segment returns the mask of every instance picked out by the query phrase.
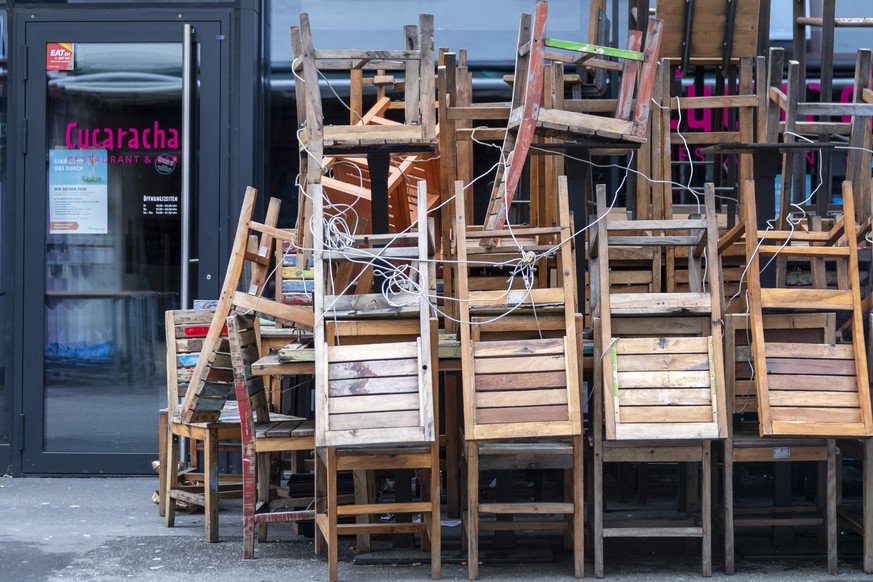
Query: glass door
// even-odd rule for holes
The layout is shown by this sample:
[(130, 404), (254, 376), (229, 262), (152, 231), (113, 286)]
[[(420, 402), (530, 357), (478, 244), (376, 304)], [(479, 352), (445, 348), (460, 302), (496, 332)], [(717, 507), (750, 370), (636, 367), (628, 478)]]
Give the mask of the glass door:
[(25, 239), (28, 264), (25, 268), (25, 437), (22, 468), (25, 473), (147, 473), (158, 452), (157, 410), (166, 406), (166, 380), (164, 312), (210, 290), (196, 288), (199, 271), (217, 273), (220, 116), (221, 28), (218, 22), (58, 23), (26, 23), (27, 78), (26, 82)]

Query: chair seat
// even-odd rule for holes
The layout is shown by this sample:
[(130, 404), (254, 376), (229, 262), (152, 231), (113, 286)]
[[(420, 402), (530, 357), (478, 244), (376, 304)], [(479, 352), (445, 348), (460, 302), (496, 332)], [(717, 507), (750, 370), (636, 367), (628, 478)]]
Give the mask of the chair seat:
[(308, 421), (302, 418), (293, 416), (276, 414), (270, 414), (270, 422), (259, 423), (255, 425), (255, 431), (256, 439), (263, 439), (280, 438), (314, 436), (315, 431), (315, 426), (314, 421)]

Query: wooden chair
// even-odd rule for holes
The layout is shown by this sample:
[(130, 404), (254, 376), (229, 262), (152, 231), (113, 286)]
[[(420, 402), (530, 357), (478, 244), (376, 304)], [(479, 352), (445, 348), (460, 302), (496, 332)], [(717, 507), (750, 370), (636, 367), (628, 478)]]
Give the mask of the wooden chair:
[[(299, 26), (291, 26), (291, 40), (297, 91), (297, 115), (299, 123), (301, 193), (297, 225), (308, 224), (309, 218), (314, 216), (312, 200), (304, 196), (311, 184), (322, 184), (324, 154), (361, 155), (376, 152), (386, 154), (404, 152), (433, 152), (437, 144), (434, 98), (434, 24), (432, 15), (422, 14), (419, 18), (419, 26), (407, 25), (403, 31), (404, 48), (400, 50), (318, 50), (314, 49), (308, 13), (301, 13)], [(404, 97), (401, 122), (365, 123), (363, 117), (349, 125), (325, 125), (319, 82), (320, 71), (349, 71), (353, 95), (357, 94), (366, 74), (372, 71), (378, 75), (395, 71), (404, 73), (403, 87)], [(313, 246), (311, 229), (298, 229), (298, 244), (307, 258)], [(383, 164), (379, 170), (378, 188), (387, 188), (388, 168)], [(352, 109), (359, 107), (360, 103), (353, 103)]]
[[(718, 264), (713, 184), (706, 184), (704, 217), (684, 220), (652, 220), (606, 221), (606, 190), (601, 184), (597, 189), (597, 224), (589, 239), (593, 320), (595, 332), (595, 380), (592, 430), (594, 443), (593, 512), (595, 576), (603, 577), (603, 538), (608, 537), (701, 537), (704, 576), (711, 576), (711, 441), (727, 435), (721, 343), (721, 280)], [(604, 507), (603, 463), (652, 462), (688, 463), (700, 466), (700, 512), (684, 521), (635, 520), (635, 526), (607, 523)], [(689, 247), (689, 293), (613, 293), (610, 260), (614, 249), (628, 246)], [(696, 468), (688, 494), (697, 498)], [(708, 265), (705, 281), (702, 265)], [(619, 292), (624, 284), (614, 285)]]
[[(219, 541), (219, 498), (239, 497), (242, 492), (241, 476), (219, 475), (218, 462), (219, 451), (224, 448), (239, 450), (240, 429), (239, 414), (235, 401), (227, 401), (218, 420), (214, 422), (194, 423), (183, 422), (179, 417), (179, 403), (189, 385), (191, 375), (198, 360), (202, 343), (213, 317), (213, 312), (208, 310), (178, 310), (165, 312), (167, 358), (167, 383), (168, 409), (161, 414), (167, 419), (161, 435), (161, 461), (160, 508), (169, 528), (175, 524), (176, 500), (204, 507), (206, 539), (210, 543)], [(216, 367), (211, 381), (217, 383), (229, 383), (229, 361), (226, 334), (221, 333), (221, 355), (216, 357)], [(180, 436), (191, 441), (191, 457), (185, 470), (181, 472), (178, 464)], [(203, 454), (202, 471), (197, 456), (201, 446)], [(224, 447), (219, 443), (232, 441), (235, 445)]]
[[(752, 332), (747, 314), (726, 315), (725, 340), (726, 379), (731, 413), (735, 421), (729, 424), (729, 434), (724, 443), (723, 521), (725, 562), (725, 574), (735, 573), (735, 527), (818, 526), (827, 538), (828, 572), (835, 575), (837, 567), (836, 499), (836, 450), (834, 440), (821, 438), (761, 438), (758, 433), (756, 383), (753, 372), (753, 357), (750, 341)], [(734, 496), (734, 464), (749, 462), (815, 462), (818, 467), (818, 494), (816, 503), (811, 506), (778, 506), (775, 500), (772, 507), (739, 507)], [(787, 342), (812, 349), (817, 345), (833, 345), (835, 341), (835, 313), (801, 313), (765, 315), (762, 323), (764, 339), (769, 342)], [(777, 488), (789, 488), (788, 483), (778, 483)]]
[[(440, 535), (439, 444), (436, 438), (437, 415), (437, 332), (428, 297), (431, 292), (433, 247), (428, 235), (425, 184), (419, 182), (417, 229), (395, 235), (359, 235), (345, 249), (325, 243), (326, 234), (316, 238), (314, 254), (316, 326), (314, 330), (316, 383), (316, 525), (327, 546), (330, 581), (338, 579), (338, 536), (351, 534), (422, 533), (422, 547), (430, 546), (432, 577), (441, 577)], [(356, 504), (339, 504), (337, 486), (337, 472), (350, 470), (367, 471), (408, 470), (420, 469), (423, 478), (422, 497), (418, 502), (401, 500), (404, 494), (399, 486), (395, 502), (373, 503), (366, 491), (356, 490)], [(408, 278), (380, 294), (347, 294), (333, 283), (334, 266), (349, 261), (361, 263), (387, 282), (405, 273)], [(314, 204), (315, 224), (323, 224), (324, 205), (329, 204), (318, 185), (309, 187)], [(368, 517), (385, 513), (398, 514), (395, 522), (370, 523)], [(358, 524), (339, 523), (346, 516), (358, 516)], [(412, 514), (422, 514), (419, 523), (411, 522)]]
[[(588, 144), (591, 148), (607, 144), (625, 146), (645, 142), (663, 22), (657, 19), (650, 19), (646, 35), (646, 46), (641, 49), (642, 31), (629, 31), (628, 48), (624, 50), (546, 38), (547, 2), (538, 0), (532, 24), (530, 14), (523, 14), (521, 18), (510, 116), (502, 149), (508, 167), (499, 166), (484, 223), (486, 230), (502, 229), (506, 221), (506, 214), (516, 192), (534, 133), (541, 133), (576, 146)], [(541, 106), (546, 59), (564, 63), (583, 64), (588, 67), (603, 67), (623, 72), (616, 108), (612, 117)], [(623, 59), (623, 64), (598, 58), (604, 56)], [(482, 244), (491, 244), (491, 240), (483, 239)], [(555, 51), (567, 50), (569, 54)], [(548, 47), (556, 50), (546, 51)]]
[[(218, 384), (212, 381), (212, 377), (220, 367), (215, 362), (221, 343), (220, 336), (226, 325), (226, 319), (233, 309), (250, 312), (293, 326), (311, 328), (313, 324), (312, 309), (304, 306), (288, 305), (263, 295), (267, 282), (274, 246), (294, 239), (293, 231), (276, 228), (280, 205), (279, 199), (271, 199), (264, 223), (255, 222), (252, 217), (258, 191), (250, 187), (246, 191), (230, 255), (230, 259), (214, 315), (207, 334), (202, 343), (202, 348), (180, 411), (183, 422), (215, 422), (229, 394), (230, 384)], [(245, 284), (243, 278), (247, 272), (250, 277)], [(238, 289), (244, 285), (244, 290)]]
[(262, 377), (252, 375), (252, 365), (259, 357), (259, 331), (256, 314), (231, 313), (227, 320), (230, 355), (234, 377), (234, 386), (239, 409), (243, 457), (243, 558), (254, 558), (254, 536), (257, 529), (259, 541), (266, 541), (267, 524), (272, 523), (315, 519), (313, 494), (301, 499), (277, 498), (271, 489), (270, 476), (271, 457), (275, 453), (289, 451), (314, 450), (315, 442), (314, 420), (269, 413), (269, 400)]
[[(580, 351), (577, 346), (575, 276), (566, 177), (558, 178), (558, 227), (515, 227), (499, 230), (479, 230), (466, 227), (463, 184), (455, 183), (454, 245), (457, 255), (457, 276), (460, 319), (464, 432), (467, 490), (467, 509), (464, 515), (468, 552), (468, 578), (478, 578), (479, 530), (516, 529), (565, 529), (572, 535), (575, 576), (584, 575), (583, 445), (581, 427)], [(572, 472), (572, 484), (563, 502), (480, 502), (478, 484), (482, 470), (523, 466), (538, 469), (553, 468)], [(502, 291), (471, 275), (469, 271), (500, 262), (522, 265), (524, 261), (537, 267), (536, 280), (529, 280), (530, 287), (507, 290), (505, 273), (493, 276), (503, 284)], [(500, 518), (519, 514), (539, 516), (506, 523)], [(479, 245), (481, 239), (493, 237), (497, 244), (487, 248)], [(562, 521), (542, 520), (542, 514), (562, 514)], [(497, 514), (500, 523), (482, 519), (482, 514)]]
[[(749, 263), (747, 279), (760, 428), (761, 436), (848, 437), (871, 436), (873, 427), (864, 340), (857, 260), (857, 242), (852, 184), (843, 182), (843, 215), (828, 232), (789, 232), (782, 230), (758, 230), (755, 237), (747, 229), (745, 241)], [(836, 312), (842, 320), (849, 320), (851, 342), (835, 345), (828, 343), (798, 347), (786, 342), (768, 342), (763, 335), (762, 316), (775, 310)], [(763, 287), (760, 272), (761, 258), (778, 255), (835, 261), (845, 275), (838, 289)], [(745, 225), (756, 224), (757, 215), (753, 181), (745, 183)]]

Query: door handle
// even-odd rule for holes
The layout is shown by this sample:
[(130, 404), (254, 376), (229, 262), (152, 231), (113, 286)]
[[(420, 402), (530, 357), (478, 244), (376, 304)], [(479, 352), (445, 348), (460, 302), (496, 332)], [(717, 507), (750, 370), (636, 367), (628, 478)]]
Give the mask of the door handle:
[(190, 305), (190, 241), (190, 197), (191, 183), (190, 166), (191, 158), (192, 98), (193, 78), (192, 55), (194, 30), (191, 24), (185, 23), (183, 27), (182, 49), (182, 115), (181, 188), (181, 270), (180, 309), (188, 309)]

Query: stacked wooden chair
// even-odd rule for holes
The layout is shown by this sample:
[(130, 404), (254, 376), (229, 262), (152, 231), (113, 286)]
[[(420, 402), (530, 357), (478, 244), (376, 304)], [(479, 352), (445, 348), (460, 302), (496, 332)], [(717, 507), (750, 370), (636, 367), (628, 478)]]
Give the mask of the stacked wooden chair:
[(227, 319), (229, 349), (241, 430), (243, 473), (243, 558), (254, 558), (254, 537), (257, 530), (259, 541), (266, 541), (267, 525), (271, 523), (314, 519), (313, 495), (298, 499), (278, 496), (271, 480), (273, 455), (282, 452), (310, 451), (314, 449), (314, 421), (303, 418), (271, 413), (269, 409), (270, 400), (263, 377), (252, 375), (252, 366), (260, 357), (260, 338), (257, 314), (234, 312)]
[[(161, 429), (160, 470), (160, 510), (169, 528), (175, 524), (176, 500), (204, 507), (206, 539), (210, 543), (219, 541), (219, 498), (239, 497), (242, 491), (240, 475), (219, 475), (219, 452), (222, 447), (239, 451), (240, 422), (235, 400), (226, 402), (217, 421), (197, 423), (183, 422), (179, 416), (180, 399), (184, 397), (200, 354), (202, 344), (213, 318), (213, 312), (209, 310), (178, 310), (165, 312), (167, 358), (167, 383), (168, 409), (161, 412), (165, 425)], [(226, 333), (221, 333), (220, 354), (216, 356), (213, 381), (229, 382), (232, 375)], [(184, 470), (180, 470), (178, 463), (181, 437), (188, 438), (190, 455)], [(197, 456), (201, 449), (203, 458), (202, 466)]]
[[(404, 48), (397, 50), (319, 50), (314, 49), (308, 13), (301, 13), (299, 26), (291, 26), (291, 39), (297, 90), (297, 113), (299, 125), (301, 203), (299, 207), (297, 225), (306, 225), (313, 216), (313, 201), (305, 195), (312, 184), (322, 184), (322, 175), (326, 169), (324, 155), (335, 155), (352, 157), (375, 153), (389, 154), (400, 153), (433, 152), (437, 143), (434, 101), (434, 72), (433, 15), (420, 14), (419, 26), (404, 26), (403, 35)], [(353, 113), (350, 125), (325, 125), (319, 78), (323, 71), (348, 71), (355, 96), (370, 73), (403, 72), (403, 81), (394, 83), (395, 89), (402, 85), (404, 93), (402, 119), (395, 121), (383, 118), (384, 110), (371, 111), (366, 117)], [(297, 243), (307, 257), (313, 246), (311, 228), (299, 228)], [(381, 167), (378, 181), (388, 182), (388, 167)], [(376, 181), (375, 163), (369, 165), (369, 175)], [(373, 219), (388, 219), (377, 212)], [(387, 190), (387, 184), (379, 184), (378, 188)], [(353, 111), (362, 104), (353, 102)], [(384, 214), (388, 209), (377, 209)]]
[[(724, 438), (727, 433), (722, 355), (721, 295), (713, 189), (708, 183), (705, 193), (705, 215), (683, 220), (653, 220), (607, 221), (606, 187), (597, 187), (597, 220), (589, 239), (591, 263), (592, 312), (595, 338), (595, 385), (592, 429), (594, 445), (594, 546), (595, 576), (603, 577), (603, 537), (696, 537), (702, 539), (703, 575), (711, 575), (711, 440)], [(622, 527), (605, 523), (603, 491), (603, 462), (645, 462), (649, 461), (695, 463), (701, 467), (700, 512), (690, 523), (674, 522)], [(626, 246), (688, 246), (690, 290), (686, 293), (614, 293), (611, 278), (610, 259), (614, 249)]]
[[(550, 147), (582, 146), (595, 147), (626, 147), (631, 144), (637, 145), (646, 141), (651, 99), (660, 44), (662, 20), (650, 19), (646, 33), (646, 46), (642, 47), (643, 31), (629, 31), (626, 50), (546, 38), (547, 1), (537, 0), (533, 22), (529, 14), (523, 14), (521, 19), (511, 109), (502, 151), (507, 167), (498, 169), (484, 224), (487, 229), (501, 229), (506, 221), (506, 214), (517, 189), (534, 134), (538, 133), (557, 139)], [(542, 106), (545, 63), (547, 59), (552, 61), (622, 71), (621, 84), (613, 117)], [(616, 57), (624, 62), (618, 63), (600, 57)]]
[(277, 228), (276, 223), (279, 215), (280, 201), (274, 198), (270, 200), (264, 223), (252, 220), (258, 191), (249, 186), (245, 194), (220, 295), (185, 396), (179, 415), (183, 422), (216, 422), (232, 389), (233, 381), (228, 368), (221, 366), (221, 335), (226, 325), (226, 319), (233, 310), (255, 313), (293, 327), (313, 328), (312, 308), (306, 306), (288, 305), (264, 295), (275, 247), (293, 239), (293, 231)]
[[(423, 547), (430, 547), (432, 577), (440, 578), (439, 444), (435, 438), (437, 422), (437, 332), (429, 301), (432, 292), (433, 248), (428, 235), (425, 185), (420, 183), (418, 193), (418, 228), (394, 235), (359, 235), (344, 246), (330, 240), (322, 229), (315, 239), (314, 262), (315, 275), (316, 469), (316, 526), (327, 547), (330, 581), (338, 579), (338, 535), (393, 533), (421, 533)], [(337, 473), (352, 470), (380, 471), (420, 469), (423, 483), (421, 501), (401, 501), (402, 487), (398, 482), (396, 502), (377, 503), (356, 491), (357, 504), (338, 503)], [(347, 262), (358, 262), (384, 282), (381, 293), (350, 294), (332, 284), (334, 269)], [(309, 187), (314, 204), (315, 225), (323, 224), (324, 206), (329, 204), (318, 185)], [(371, 523), (367, 517), (389, 513), (397, 515), (396, 522)], [(358, 516), (359, 523), (349, 524), (341, 521), (348, 516)], [(407, 520), (417, 513), (422, 517), (417, 523)]]
[[(478, 578), (480, 530), (562, 529), (572, 535), (575, 576), (581, 577), (584, 571), (583, 449), (581, 417), (580, 352), (577, 345), (575, 275), (566, 178), (558, 178), (559, 213), (555, 227), (507, 226), (498, 230), (479, 229), (467, 226), (463, 184), (455, 184), (455, 218), (452, 224), (456, 256), (457, 300), (459, 305), (463, 396), (463, 434), (466, 465), (466, 510), (463, 515), (468, 553), (468, 578)], [(526, 501), (480, 502), (479, 475), (485, 470), (516, 468), (561, 469), (572, 473), (572, 483), (561, 502)], [(537, 268), (527, 276), (525, 285), (508, 287), (506, 270), (487, 277), (473, 277), (477, 270), (500, 263)], [(543, 514), (563, 514), (561, 521), (546, 519)], [(505, 522), (501, 518), (522, 515), (532, 517)], [(488, 237), (494, 240), (494, 246), (484, 247), (479, 243)], [(483, 520), (483, 514), (496, 514), (499, 521)]]

